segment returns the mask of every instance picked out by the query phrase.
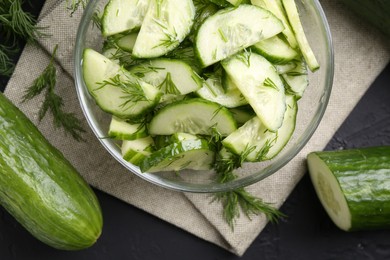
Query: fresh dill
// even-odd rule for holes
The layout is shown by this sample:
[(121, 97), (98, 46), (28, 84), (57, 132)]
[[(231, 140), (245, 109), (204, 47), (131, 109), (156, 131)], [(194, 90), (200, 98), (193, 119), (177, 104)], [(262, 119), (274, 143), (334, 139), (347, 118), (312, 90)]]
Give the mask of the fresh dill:
[(87, 0), (68, 0), (66, 1), (67, 9), (71, 11), (71, 15), (75, 13), (78, 9), (80, 7), (85, 8), (87, 3)]
[[(216, 193), (213, 201), (216, 200), (221, 202), (223, 207), (223, 215), (224, 219), (234, 231), (234, 225), (237, 218), (240, 217), (240, 213), (243, 212), (249, 219), (254, 215), (258, 215), (262, 213), (272, 222), (276, 222), (281, 217), (285, 215), (275, 208), (270, 204), (265, 202), (249, 193), (245, 188), (241, 187), (230, 191)], [(234, 170), (240, 167), (247, 157), (253, 151), (255, 147), (247, 147), (241, 155), (233, 154), (221, 145), (217, 145), (222, 140), (222, 136), (214, 129), (213, 133), (209, 141), (215, 150), (216, 157), (214, 166), (217, 176), (217, 181), (220, 183), (230, 182), (238, 177), (234, 174)]]
[(250, 63), (251, 51), (246, 49), (244, 49), (244, 51), (239, 54), (236, 55), (236, 58), (243, 62), (247, 67), (250, 67)]
[(64, 103), (62, 97), (61, 97), (55, 93), (55, 88), (57, 84), (57, 71), (55, 65), (55, 58), (58, 47), (57, 44), (52, 54), (51, 59), (48, 65), (42, 73), (35, 79), (30, 87), (26, 90), (21, 102), (25, 102), (32, 99), (36, 96), (40, 94), (45, 90), (45, 95), (43, 103), (39, 111), (39, 122), (43, 119), (49, 110), (53, 116), (54, 124), (57, 127), (61, 127), (68, 133), (77, 141), (83, 141), (82, 135), (85, 131), (83, 128), (81, 123), (74, 113), (68, 113), (63, 110)]
[(33, 15), (23, 10), (22, 6), (23, 2), (22, 0), (5, 0), (0, 3), (0, 23), (2, 30), (3, 35), (6, 42), (15, 42), (17, 37), (24, 40), (32, 42), (36, 42), (40, 38), (48, 35), (44, 31), (47, 27), (41, 27), (36, 25), (36, 20)]
[(181, 93), (173, 81), (171, 77), (171, 73), (169, 72), (168, 71), (165, 78), (161, 84), (156, 87), (163, 92), (163, 93), (168, 94), (180, 95)]
[(268, 77), (264, 80), (263, 85), (263, 86), (274, 89), (277, 91), (279, 91), (279, 89), (275, 83)]
[(17, 50), (17, 48), (12, 48), (5, 45), (1, 45), (0, 43), (0, 75), (10, 77), (14, 69), (15, 66), (11, 58), (11, 54), (12, 56)]
[(160, 27), (164, 34), (164, 38), (162, 39), (160, 39), (160, 44), (157, 45), (152, 48), (164, 47), (167, 48), (171, 48), (172, 46), (176, 46), (180, 44), (180, 39), (179, 41), (178, 35), (175, 28), (168, 28), (168, 26), (161, 21), (157, 19), (154, 19), (154, 22)]
[(103, 88), (107, 86), (112, 86), (120, 88), (124, 95), (120, 98), (124, 100), (120, 107), (124, 108), (127, 106), (130, 110), (137, 102), (142, 101), (146, 101), (148, 100), (141, 85), (140, 81), (132, 76), (125, 72), (124, 73), (118, 74), (111, 78), (100, 83), (99, 82), (100, 87), (96, 90)]

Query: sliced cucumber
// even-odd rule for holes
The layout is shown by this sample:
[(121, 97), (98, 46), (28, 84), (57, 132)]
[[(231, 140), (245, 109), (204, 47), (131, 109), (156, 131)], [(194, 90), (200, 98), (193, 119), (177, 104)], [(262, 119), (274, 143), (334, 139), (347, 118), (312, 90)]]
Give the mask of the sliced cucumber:
[(187, 139), (173, 143), (154, 152), (142, 161), (140, 168), (142, 172), (176, 171), (179, 171), (184, 169), (203, 170), (210, 170), (214, 159), (214, 153), (209, 148), (208, 141), (197, 138), (195, 139)]
[(221, 78), (209, 78), (203, 83), (203, 87), (196, 92), (200, 97), (211, 101), (219, 104), (226, 107), (231, 108), (240, 106), (244, 105), (248, 103), (238, 88), (233, 83), (229, 84), (229, 88), (224, 89), (222, 85)]
[(149, 136), (146, 136), (146, 137), (133, 140), (125, 140), (122, 142), (121, 151), (123, 159), (137, 166), (139, 166), (143, 160), (147, 157), (152, 153), (154, 149), (153, 148), (154, 143), (153, 139)]
[(103, 36), (108, 36), (123, 32), (140, 28), (148, 8), (150, 0), (110, 0), (108, 4), (105, 7), (104, 12), (102, 18), (102, 32)]
[(271, 132), (264, 126), (258, 117), (254, 117), (248, 121), (234, 132), (228, 136), (222, 141), (223, 145), (234, 153), (240, 155), (247, 154), (246, 160), (254, 162), (268, 160), (276, 156), (288, 142), (295, 128), (297, 108), (297, 103), (294, 96), (287, 95), (286, 101), (287, 103), (287, 107), (282, 125), (277, 132)]
[(287, 73), (290, 71), (291, 71), (295, 68), (296, 68), (297, 65), (295, 61), (293, 61), (283, 64), (274, 64), (276, 69), (278, 73), (278, 74), (282, 74)]
[(196, 91), (202, 87), (203, 80), (192, 68), (192, 67), (185, 62), (179, 60), (159, 58), (147, 61), (131, 68), (130, 72), (139, 77), (144, 81), (157, 87), (163, 94), (184, 95)]
[(138, 35), (138, 32), (134, 32), (122, 36), (117, 38), (116, 42), (119, 48), (129, 52), (132, 52), (134, 45)]
[(204, 68), (230, 56), (262, 40), (273, 36), (282, 31), (284, 27), (278, 18), (268, 11), (256, 6), (244, 4), (234, 8), (226, 8), (219, 11), (206, 19), (197, 32), (195, 46), (198, 57)]
[(195, 13), (195, 8), (192, 0), (152, 0), (150, 4), (136, 41), (133, 50), (133, 55), (138, 58), (154, 58), (165, 54), (177, 47), (190, 32), (194, 21)]
[(297, 51), (296, 51), (287, 43), (277, 35), (270, 38), (262, 40), (252, 46), (253, 50), (266, 58), (271, 62), (275, 64), (284, 64), (294, 59), (296, 59), (299, 55)]
[(317, 70), (320, 66), (307, 40), (304, 30), (302, 26), (297, 7), (294, 0), (282, 0), (283, 5), (286, 12), (291, 25), (294, 32), (300, 49), (304, 58), (310, 70), (313, 71)]
[(285, 111), (286, 108), (284, 86), (274, 66), (262, 56), (254, 53), (247, 52), (243, 52), (223, 61), (222, 64), (226, 72), (236, 85), (256, 113), (259, 118), (268, 129), (275, 132), (282, 124)]
[(295, 35), (291, 27), (287, 17), (284, 10), (281, 0), (251, 0), (251, 4), (262, 7), (268, 10), (272, 13), (279, 19), (280, 19), (283, 24), (284, 28), (282, 32), (288, 42), (293, 49), (297, 49), (298, 45)]
[(332, 221), (341, 229), (346, 231), (390, 228), (390, 146), (382, 146), (345, 150), (314, 152), (310, 153), (307, 158), (309, 173), (316, 192), (322, 204)]
[(192, 99), (184, 100), (172, 103), (159, 110), (152, 119), (149, 124), (148, 130), (151, 135), (170, 135), (179, 132), (183, 132), (193, 134), (200, 134), (211, 135), (214, 130), (218, 131), (221, 135), (225, 136), (236, 130), (236, 123), (232, 115), (227, 108), (220, 106), (219, 104), (198, 98), (194, 98)]
[(306, 63), (303, 61), (297, 61), (296, 64), (295, 68), (281, 75), (283, 78), (286, 84), (286, 88), (288, 92), (293, 94), (300, 98), (302, 97), (305, 90), (309, 83), (308, 78), (308, 72), (306, 67)]
[(148, 136), (145, 124), (139, 123), (131, 123), (125, 120), (113, 116), (111, 120), (108, 132), (108, 136), (111, 138), (121, 140), (132, 140), (137, 139)]
[(154, 107), (159, 101), (161, 94), (158, 89), (151, 85), (142, 81), (122, 68), (117, 64), (96, 51), (88, 48), (84, 50), (82, 65), (84, 80), (89, 92), (101, 109), (120, 118), (134, 118), (139, 117)]

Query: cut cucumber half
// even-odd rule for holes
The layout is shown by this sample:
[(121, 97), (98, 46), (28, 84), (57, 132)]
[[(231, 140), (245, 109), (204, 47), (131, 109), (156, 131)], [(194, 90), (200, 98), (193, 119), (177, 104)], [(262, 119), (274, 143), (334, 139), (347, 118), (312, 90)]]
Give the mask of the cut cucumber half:
[(280, 20), (267, 10), (256, 6), (243, 4), (233, 8), (226, 8), (219, 11), (206, 19), (197, 32), (195, 46), (196, 52), (203, 67), (206, 67), (224, 59), (262, 40), (273, 36), (281, 32), (284, 28)]
[(237, 155), (247, 154), (246, 161), (257, 162), (272, 159), (280, 152), (290, 139), (295, 128), (297, 109), (297, 103), (294, 96), (287, 95), (286, 101), (287, 107), (282, 125), (277, 132), (272, 132), (268, 130), (256, 116), (252, 118), (234, 132), (225, 138), (222, 142), (224, 146)]
[(185, 62), (179, 60), (160, 58), (158, 59), (154, 59), (140, 64), (131, 68), (130, 72), (139, 77), (144, 81), (155, 86), (164, 94), (183, 95), (193, 92), (201, 88), (204, 80), (192, 69), (192, 67)]
[(296, 65), (295, 68), (281, 75), (283, 78), (286, 84), (286, 88), (289, 93), (293, 94), (298, 97), (296, 98), (300, 98), (302, 97), (305, 90), (309, 83), (308, 78), (308, 73), (306, 65), (307, 64), (303, 61), (295, 61)]
[(225, 107), (230, 108), (236, 107), (248, 104), (248, 103), (238, 88), (232, 83), (225, 89), (222, 85), (221, 78), (209, 78), (203, 83), (203, 87), (196, 92), (200, 97), (211, 101), (219, 104)]
[(102, 32), (103, 36), (108, 36), (135, 29), (140, 28), (148, 8), (150, 0), (110, 0), (108, 4), (105, 7), (104, 12), (102, 18)]
[(292, 48), (295, 49), (298, 47), (298, 44), (294, 33), (291, 27), (287, 17), (284, 10), (281, 0), (251, 0), (251, 4), (262, 7), (268, 10), (272, 13), (279, 19), (280, 19), (284, 27), (282, 33)]
[(190, 32), (194, 21), (195, 13), (195, 8), (192, 0), (152, 0), (150, 4), (133, 49), (133, 55), (138, 58), (154, 58), (164, 55), (178, 46)]
[(286, 107), (284, 85), (274, 66), (262, 56), (255, 53), (243, 52), (221, 62), (221, 63), (228, 75), (236, 85), (256, 113), (259, 118), (268, 129), (275, 132), (282, 124)]
[(291, 25), (296, 37), (299, 47), (306, 62), (309, 68), (312, 72), (320, 68), (320, 66), (308, 42), (303, 28), (301, 22), (297, 8), (294, 0), (282, 0), (283, 5), (286, 12)]
[(155, 87), (138, 79), (138, 78), (122, 68), (117, 64), (96, 51), (88, 48), (84, 50), (83, 56), (82, 67), (84, 80), (89, 92), (101, 109), (120, 118), (136, 118), (141, 116), (145, 113), (153, 108), (159, 101), (161, 94)]
[(341, 229), (346, 231), (390, 228), (390, 146), (382, 146), (345, 150), (314, 152), (310, 153), (307, 158), (309, 173), (316, 192), (322, 204), (332, 221)]
[(154, 143), (153, 139), (149, 136), (146, 137), (133, 140), (126, 140), (122, 142), (121, 151), (123, 159), (137, 166), (140, 166), (141, 162), (153, 152), (153, 147)]
[(182, 132), (192, 134), (198, 134), (211, 135), (215, 130), (225, 137), (237, 129), (236, 123), (232, 115), (228, 109), (219, 105), (219, 104), (199, 98), (194, 98), (192, 99), (184, 100), (172, 103), (159, 110), (151, 120), (148, 128), (150, 135), (170, 135), (178, 132)]
[(253, 45), (252, 48), (255, 52), (263, 56), (268, 60), (274, 64), (284, 64), (292, 60), (297, 58), (299, 56), (298, 52), (294, 50), (291, 46), (278, 36), (277, 35), (270, 38), (261, 41)]
[(111, 120), (108, 132), (108, 136), (111, 138), (119, 140), (132, 140), (137, 139), (148, 136), (145, 124), (138, 123), (134, 123), (134, 124), (122, 119), (113, 116)]
[(214, 159), (214, 153), (209, 148), (208, 142), (205, 140), (197, 138), (198, 139), (187, 139), (173, 143), (154, 152), (142, 161), (140, 168), (142, 172), (178, 171), (185, 169), (200, 170), (210, 170)]

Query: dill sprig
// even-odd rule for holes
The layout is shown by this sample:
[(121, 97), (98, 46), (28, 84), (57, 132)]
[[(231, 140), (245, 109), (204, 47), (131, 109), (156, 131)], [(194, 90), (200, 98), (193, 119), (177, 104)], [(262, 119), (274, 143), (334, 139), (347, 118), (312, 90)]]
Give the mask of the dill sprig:
[[(249, 219), (254, 215), (264, 214), (270, 222), (277, 222), (278, 219), (285, 215), (270, 204), (265, 202), (249, 193), (244, 187), (229, 191), (216, 193), (214, 200), (217, 200), (221, 202), (223, 207), (223, 216), (225, 220), (233, 230), (236, 219), (240, 217), (242, 211)], [(221, 183), (225, 183), (235, 179), (238, 177), (234, 174), (234, 170), (240, 167), (248, 155), (253, 151), (254, 147), (248, 147), (241, 155), (237, 155), (230, 152), (221, 145), (218, 145), (222, 139), (221, 135), (213, 127), (214, 131), (210, 139), (211, 145), (215, 150), (216, 154), (214, 168), (217, 174), (217, 181)]]
[(71, 11), (71, 15), (75, 13), (81, 5), (82, 8), (85, 8), (87, 3), (87, 0), (67, 0), (67, 9)]
[(58, 47), (58, 45), (56, 45), (52, 54), (51, 59), (48, 65), (42, 73), (35, 79), (30, 87), (26, 90), (24, 95), (22, 98), (22, 103), (32, 99), (46, 90), (43, 103), (39, 111), (39, 122), (44, 118), (48, 111), (52, 112), (55, 127), (61, 127), (68, 133), (77, 141), (83, 141), (81, 134), (85, 132), (79, 120), (74, 113), (68, 113), (63, 110), (64, 103), (62, 97), (61, 97), (55, 93), (55, 88), (57, 81), (57, 71), (55, 65), (55, 58)]
[(48, 36), (44, 31), (45, 27), (41, 27), (36, 25), (36, 20), (33, 15), (29, 13), (24, 11), (22, 7), (23, 1), (21, 0), (4, 0), (0, 5), (0, 22), (2, 30), (4, 35), (4, 39), (8, 42), (15, 41), (17, 36), (26, 41), (37, 42), (38, 38)]
[(100, 85), (98, 90), (107, 86), (111, 86), (115, 87), (120, 88), (124, 95), (120, 98), (124, 100), (120, 107), (124, 108), (127, 106), (128, 109), (132, 108), (137, 102), (142, 101), (148, 101), (148, 100), (142, 87), (140, 82), (138, 79), (134, 78), (130, 75), (125, 72), (123, 74), (118, 74), (111, 78), (98, 83)]
[(4, 45), (0, 44), (0, 75), (8, 77), (11, 76), (15, 66), (10, 56), (16, 53), (18, 50), (17, 46), (11, 46), (11, 47)]

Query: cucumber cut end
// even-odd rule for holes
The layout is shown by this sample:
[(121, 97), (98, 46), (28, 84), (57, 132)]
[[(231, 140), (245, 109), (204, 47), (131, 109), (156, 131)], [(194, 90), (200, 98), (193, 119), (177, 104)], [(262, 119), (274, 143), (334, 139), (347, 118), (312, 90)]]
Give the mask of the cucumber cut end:
[(322, 159), (314, 153), (310, 153), (307, 158), (307, 160), (310, 177), (318, 197), (321, 203), (329, 216), (335, 225), (341, 229), (345, 231), (350, 231), (352, 224), (352, 218), (350, 210), (339, 183), (333, 173)]

